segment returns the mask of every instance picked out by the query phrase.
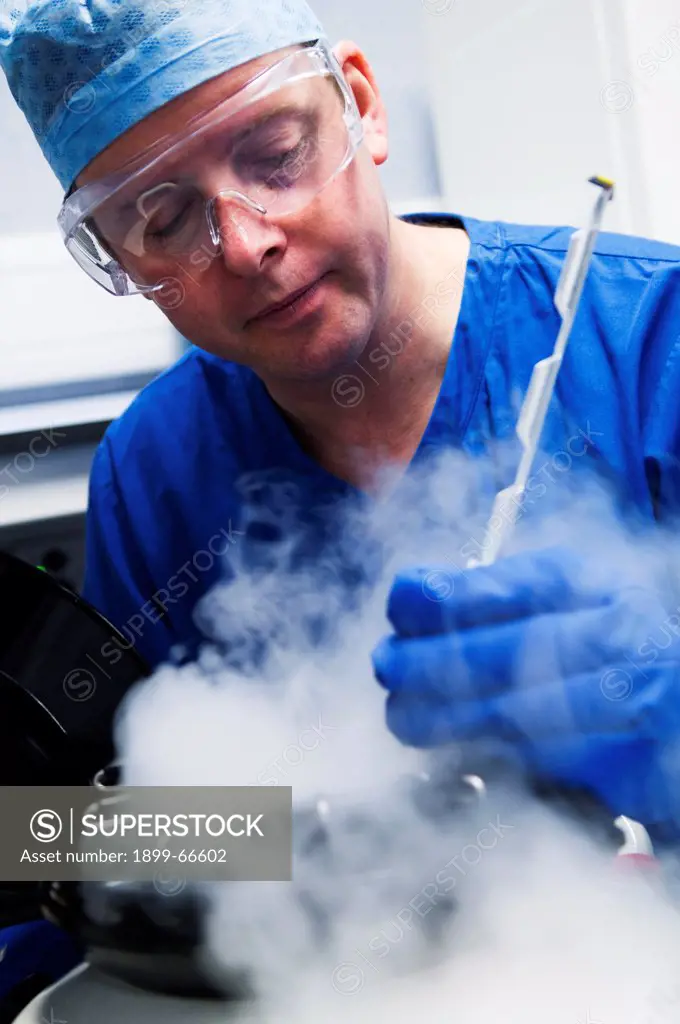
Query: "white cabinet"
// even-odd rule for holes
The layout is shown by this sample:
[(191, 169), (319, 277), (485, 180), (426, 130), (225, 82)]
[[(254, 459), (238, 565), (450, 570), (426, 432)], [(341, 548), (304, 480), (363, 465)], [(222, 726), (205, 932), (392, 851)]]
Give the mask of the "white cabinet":
[(172, 363), (179, 353), (178, 336), (160, 309), (140, 296), (117, 298), (109, 295), (82, 272), (65, 249), (56, 228), (51, 232), (33, 232), (14, 235), (0, 234), (0, 407), (4, 390), (37, 388), (80, 381), (86, 394), (88, 381), (153, 373)]

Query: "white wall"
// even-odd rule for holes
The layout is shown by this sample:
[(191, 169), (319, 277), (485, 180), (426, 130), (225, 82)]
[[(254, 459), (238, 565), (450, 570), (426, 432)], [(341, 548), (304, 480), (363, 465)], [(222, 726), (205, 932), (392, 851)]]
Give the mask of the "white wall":
[(169, 323), (155, 306), (140, 297), (115, 299), (88, 279), (73, 262), (55, 231), (35, 232), (0, 235), (0, 391), (15, 388), (25, 390), (62, 384), (138, 374), (148, 376), (175, 359), (179, 351), (178, 340)]
[(646, 187), (645, 203), (651, 234), (680, 243), (680, 202), (678, 195), (680, 184), (680, 2), (676, 0), (623, 0), (624, 20), (627, 31), (631, 70), (629, 82), (631, 115), (635, 114), (640, 159)]
[(60, 185), (41, 153), (26, 122), (14, 102), (4, 77), (0, 72), (0, 128), (2, 135), (0, 150), (0, 407), (3, 403), (1, 391), (29, 388), (156, 370), (175, 359), (179, 348), (176, 335), (158, 310), (141, 298), (113, 299), (83, 274), (65, 251), (55, 223), (63, 195)]
[(333, 45), (341, 39), (351, 39), (361, 47), (373, 69), (388, 112), (390, 135), (390, 155), (381, 172), (388, 196), (396, 207), (404, 208), (418, 205), (418, 200), (438, 200), (440, 190), (427, 69), (426, 35), (423, 26), (421, 0), (310, 0)]
[[(613, 177), (618, 184), (617, 197), (607, 215), (607, 228), (680, 242), (680, 206), (675, 199), (674, 178), (680, 162), (680, 8), (675, 0), (421, 0), (421, 18), (424, 26), (443, 192), (450, 207), (472, 216), (549, 224), (582, 222), (592, 201), (592, 188), (584, 184), (592, 173)], [(654, 77), (642, 69), (640, 57), (674, 25), (679, 25), (672, 55)]]
[(62, 192), (58, 182), (43, 157), (30, 131), (9, 90), (4, 74), (0, 70), (0, 125), (1, 133), (0, 156), (0, 235), (52, 229), (62, 197)]

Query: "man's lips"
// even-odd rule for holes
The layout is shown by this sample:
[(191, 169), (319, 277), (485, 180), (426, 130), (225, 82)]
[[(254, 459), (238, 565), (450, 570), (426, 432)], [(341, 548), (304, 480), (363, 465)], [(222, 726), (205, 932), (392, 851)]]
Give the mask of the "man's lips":
[(318, 278), (307, 285), (302, 287), (291, 293), (285, 298), (277, 302), (264, 307), (259, 313), (252, 317), (250, 322), (256, 321), (262, 319), (270, 314), (287, 308), (292, 305), (317, 284), (322, 278)]

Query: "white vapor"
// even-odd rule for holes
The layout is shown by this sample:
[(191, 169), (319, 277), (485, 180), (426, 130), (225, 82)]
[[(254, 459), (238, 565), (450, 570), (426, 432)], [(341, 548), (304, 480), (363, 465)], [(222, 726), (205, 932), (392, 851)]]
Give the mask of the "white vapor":
[[(297, 835), (295, 883), (232, 883), (214, 886), (207, 945), (218, 966), (249, 970), (262, 1001), (264, 1021), (302, 1024), (373, 1023), (380, 1014), (394, 1024), (418, 1019), (427, 1024), (496, 1024), (500, 1020), (535, 1024), (663, 1024), (674, 1019), (680, 1003), (676, 964), (680, 945), (680, 918), (662, 885), (620, 871), (613, 853), (521, 793), (491, 796), (444, 826), (423, 816), (407, 796), (408, 783), (427, 769), (427, 757), (398, 743), (385, 728), (385, 694), (372, 677), (370, 651), (389, 630), (384, 603), (395, 570), (416, 565), (439, 565), (454, 590), (471, 546), (483, 544), (485, 518), (491, 507), (487, 464), (472, 467), (461, 455), (438, 458), (367, 511), (349, 511), (342, 535), (321, 563), (293, 569), (296, 538), (288, 516), (282, 543), (264, 551), (256, 569), (236, 564), (236, 578), (219, 586), (200, 611), (213, 637), (230, 644), (228, 652), (208, 645), (195, 665), (162, 668), (126, 700), (118, 729), (118, 748), (126, 785), (291, 785), (296, 809), (329, 806), (330, 865), (304, 853)], [(645, 586), (678, 562), (678, 552), (642, 536), (634, 547), (618, 528), (606, 493), (579, 472), (526, 509), (518, 526), (516, 548), (566, 544), (591, 555), (592, 584), (614, 565), (628, 581)], [(344, 609), (340, 579), (345, 561), (379, 559), (379, 575), (355, 611)], [(322, 609), (332, 624), (321, 645), (310, 644), (309, 624)], [(244, 674), (235, 663), (264, 649), (268, 654)], [(353, 809), (364, 816), (365, 829), (351, 834), (346, 825)], [(310, 905), (331, 925), (324, 942), (320, 939)], [(531, 651), (538, 664), (552, 652)], [(441, 927), (439, 942), (427, 937)]]

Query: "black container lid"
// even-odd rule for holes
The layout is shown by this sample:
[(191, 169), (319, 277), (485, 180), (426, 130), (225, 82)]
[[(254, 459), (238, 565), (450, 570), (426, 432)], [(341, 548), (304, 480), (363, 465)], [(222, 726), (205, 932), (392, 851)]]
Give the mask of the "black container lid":
[(116, 712), (125, 694), (136, 682), (149, 675), (149, 667), (121, 634), (85, 601), (43, 571), (0, 551), (0, 785), (88, 784), (98, 770), (102, 768), (114, 757), (113, 730)]

